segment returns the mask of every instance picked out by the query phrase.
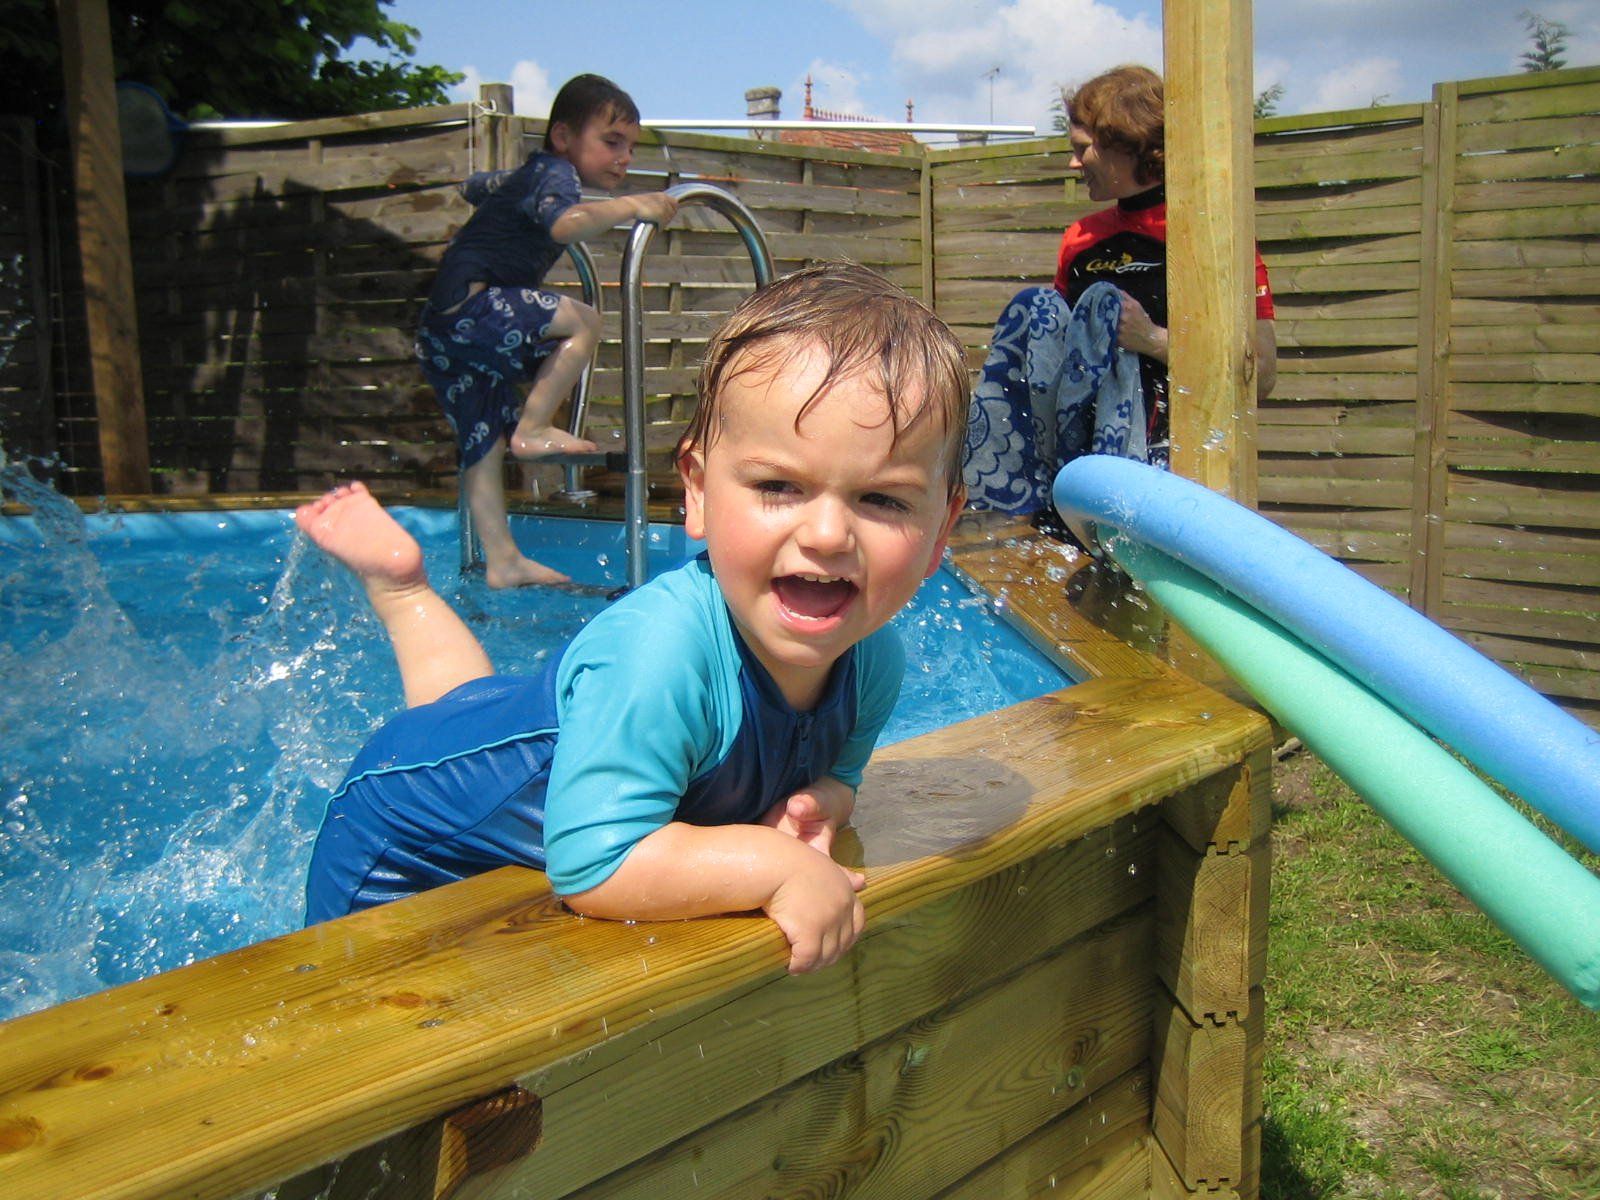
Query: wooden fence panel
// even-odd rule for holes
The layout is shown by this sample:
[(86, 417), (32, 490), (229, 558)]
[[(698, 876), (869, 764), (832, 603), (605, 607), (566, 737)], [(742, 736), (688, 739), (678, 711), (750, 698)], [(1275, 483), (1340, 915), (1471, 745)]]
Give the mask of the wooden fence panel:
[(1600, 190), (1600, 71), (1589, 68), (1439, 87), (1455, 101), (1454, 160), (1458, 216), (1449, 249), (1450, 296), (1446, 418), (1436, 433), (1445, 507), (1436, 512), (1438, 560), (1426, 604), (1429, 614), (1583, 717), (1600, 722), (1600, 436)]
[[(1260, 510), (1464, 636), (1584, 719), (1600, 725), (1600, 633), (1600, 192), (1600, 70), (1592, 68), (1440, 85), (1431, 103), (1264, 120), (1257, 125), (1257, 234), (1276, 298), (1280, 363), (1276, 392), (1259, 407)], [(983, 358), (993, 320), (1016, 287), (1050, 280), (1061, 229), (1091, 208), (1068, 173), (1064, 138), (929, 155), (934, 288), (938, 310), (962, 333), (975, 364)]]
[[(454, 441), (412, 358), (411, 332), (444, 248), (471, 211), (456, 186), (471, 170), (518, 162), (542, 141), (543, 122), (454, 107), (192, 135), (179, 167), (162, 181), (129, 184), (132, 237), (156, 470), (167, 490), (304, 491), (358, 474), (380, 488), (437, 488), (455, 483)], [(751, 207), (768, 238), (779, 274), (813, 259), (849, 255), (919, 291), (924, 259), (920, 159), (692, 135), (645, 135), (627, 190), (647, 190), (698, 178), (723, 185)], [(715, 213), (691, 207), (656, 240), (645, 266), (646, 389), (653, 447), (670, 446), (692, 407), (694, 375), (705, 340), (753, 281), (752, 267), (737, 235)], [(592, 242), (606, 319), (591, 408), (591, 434), (605, 441), (621, 437), (619, 269), (627, 230), (618, 229)], [(563, 258), (548, 279), (553, 290), (580, 296), (576, 270)]]
[(969, 359), (976, 367), (985, 355), (995, 319), (1008, 299), (1024, 286), (1049, 284), (1053, 278), (1061, 233), (1066, 224), (1098, 208), (1080, 187), (1077, 173), (1070, 170), (1071, 144), (1065, 136), (1034, 141), (943, 151), (930, 155), (928, 167), (933, 280), (936, 308), (969, 348)]

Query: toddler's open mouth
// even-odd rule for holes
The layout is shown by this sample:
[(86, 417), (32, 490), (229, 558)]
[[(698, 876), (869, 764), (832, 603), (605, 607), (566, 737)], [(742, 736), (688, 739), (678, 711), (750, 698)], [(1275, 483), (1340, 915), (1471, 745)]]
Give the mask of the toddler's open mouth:
[(773, 582), (773, 590), (780, 604), (792, 615), (811, 620), (824, 620), (838, 614), (849, 604), (858, 590), (854, 583), (839, 577), (804, 574), (779, 576)]

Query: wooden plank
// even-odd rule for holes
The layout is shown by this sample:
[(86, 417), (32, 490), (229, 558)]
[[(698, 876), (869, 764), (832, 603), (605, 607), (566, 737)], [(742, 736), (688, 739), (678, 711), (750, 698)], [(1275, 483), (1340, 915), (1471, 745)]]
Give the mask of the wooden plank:
[[(1558, 207), (1586, 207), (1594, 205), (1600, 185), (1594, 180), (1564, 181), (1515, 181), (1463, 185), (1457, 189), (1457, 202), (1461, 213), (1474, 213)], [(1517, 225), (1526, 230), (1526, 225), (1519, 214)]]
[(1078, 586), (1075, 600), (1069, 601), (1069, 586), (1078, 573), (1091, 570), (1091, 560), (1070, 547), (1037, 533), (1029, 524), (999, 514), (967, 513), (960, 519), (949, 543), (953, 568), (982, 592), (1003, 602), (1003, 615), (1032, 645), (1075, 678), (1154, 678), (1168, 676), (1170, 668), (1146, 649), (1139, 649), (1124, 636), (1130, 606), (1117, 604), (1104, 587)]
[(1409, 458), (1413, 452), (1414, 434), (1410, 428), (1355, 427), (1320, 428), (1262, 423), (1259, 432), (1259, 450), (1264, 454), (1361, 455), (1401, 456)]
[(1273, 244), (1263, 236), (1258, 222), (1258, 239), (1264, 243), (1261, 253), (1274, 277), (1280, 268), (1303, 266), (1371, 265), (1377, 263), (1416, 263), (1421, 259), (1420, 233), (1352, 238), (1319, 239), (1308, 244), (1285, 242)]
[(1566, 266), (1542, 265), (1537, 267), (1508, 269), (1458, 270), (1453, 273), (1451, 284), (1454, 294), (1463, 297), (1531, 297), (1572, 296), (1593, 297), (1600, 293), (1600, 265)]
[[(1270, 830), (1270, 759), (1259, 761), (1253, 759), (1233, 771), (1222, 772), (1166, 799), (1162, 805), (1162, 820), (1192, 851), (1200, 855), (1242, 852), (1267, 836)], [(1261, 778), (1263, 772), (1267, 774), (1266, 793)]]
[[(1308, 132), (1282, 134), (1262, 133), (1263, 125), (1258, 121), (1254, 155), (1258, 164), (1299, 158), (1322, 159), (1331, 148), (1345, 154), (1371, 153), (1401, 149), (1417, 150), (1422, 145), (1418, 119), (1399, 122), (1389, 121), (1369, 126), (1359, 125), (1316, 129)], [(1413, 113), (1420, 113), (1420, 106), (1414, 106)]]
[(1256, 176), (1259, 187), (1302, 186), (1332, 180), (1342, 184), (1415, 178), (1418, 170), (1420, 153), (1415, 146), (1375, 152), (1336, 152), (1308, 158), (1258, 158)]
[(1600, 540), (1590, 535), (1547, 532), (1512, 526), (1453, 524), (1447, 530), (1447, 547), (1450, 551), (1483, 550), (1514, 555), (1524, 553), (1554, 557), (1600, 555)]
[(1345, 212), (1362, 208), (1412, 206), (1421, 204), (1422, 186), (1414, 168), (1410, 176), (1398, 181), (1358, 184), (1341, 179), (1337, 184), (1288, 188), (1267, 188), (1258, 175), (1255, 201), (1258, 217), (1266, 215), (1285, 216), (1308, 212), (1320, 212), (1335, 209)]
[(1509, 240), (1501, 242), (1468, 242), (1452, 247), (1455, 268), (1464, 271), (1490, 269), (1547, 267), (1600, 266), (1600, 241), (1581, 238), (1554, 238), (1531, 240)]
[(1157, 1006), (1154, 1053), (1156, 1095), (1152, 1125), (1155, 1138), (1189, 1190), (1228, 1188), (1240, 1180), (1243, 1163), (1247, 1042), (1243, 1025), (1233, 1020), (1221, 1025), (1193, 1022), (1176, 1001), (1167, 998)]
[(709, 1200), (744, 1200), (750, 1196), (828, 1194), (928, 1195), (961, 1180), (1012, 1139), (1027, 1135), (1130, 1070), (1150, 1052), (1151, 991), (1144, 959), (1149, 917), (1105, 927), (975, 997), (950, 1005), (745, 1109), (710, 1125), (588, 1188), (570, 1194), (573, 1200), (702, 1196)]
[(128, 239), (128, 220), (113, 81), (113, 64), (107, 0), (80, 0), (59, 7), (68, 122), (72, 145), (74, 196), (103, 489), (110, 492), (137, 493), (150, 491), (150, 461), (138, 347), (138, 323)]
[(1301, 373), (1281, 376), (1270, 400), (1275, 403), (1291, 403), (1297, 401), (1411, 401), (1416, 395), (1416, 380), (1414, 374), (1355, 374), (1345, 375), (1330, 371), (1326, 373)]
[(1419, 282), (1419, 266), (1408, 263), (1382, 263), (1366, 265), (1345, 264), (1330, 266), (1280, 267), (1272, 270), (1272, 279), (1275, 292), (1321, 293), (1389, 291), (1415, 291)]
[(1507, 355), (1512, 354), (1570, 354), (1593, 353), (1592, 347), (1600, 346), (1600, 322), (1593, 324), (1532, 324), (1508, 327), (1490, 326), (1456, 326), (1451, 333), (1452, 347), (1464, 355), (1477, 354)]
[(1415, 371), (1419, 355), (1415, 349), (1405, 348), (1371, 351), (1346, 350), (1337, 348), (1301, 352), (1291, 348), (1279, 356), (1279, 390), (1296, 387), (1297, 381), (1283, 377), (1304, 374), (1345, 373), (1388, 373), (1396, 371)]
[(1455, 407), (1480, 412), (1524, 412), (1583, 415), (1592, 415), (1600, 404), (1600, 387), (1593, 384), (1539, 384), (1494, 382), (1480, 383), (1455, 382), (1451, 386)]
[(1600, 225), (1600, 203), (1576, 201), (1559, 208), (1520, 210), (1514, 206), (1509, 209), (1461, 212), (1457, 220), (1456, 235), (1459, 240), (1501, 240), (1509, 238), (1569, 237), (1590, 234)]
[(1413, 454), (1411, 546), (1414, 552), (1407, 589), (1412, 606), (1430, 616), (1441, 592), (1442, 534), (1448, 476), (1445, 429), (1450, 417), (1452, 350), (1448, 336), (1453, 299), (1450, 250), (1453, 243), (1457, 188), (1454, 173), (1457, 158), (1454, 137), (1458, 124), (1458, 99), (1450, 84), (1439, 84), (1434, 88), (1434, 102), (1425, 110), (1424, 199), (1425, 220), (1419, 305), (1416, 427)]
[(1600, 146), (1567, 145), (1554, 148), (1462, 156), (1457, 165), (1459, 179), (1476, 184), (1480, 183), (1554, 179), (1559, 180), (1580, 176), (1600, 174)]
[(1035, 1196), (1054, 1192), (1078, 1200), (1148, 1200), (1150, 1171), (1148, 1133), (1152, 1091), (1147, 1068), (1140, 1066), (1001, 1153), (967, 1177), (937, 1195), (936, 1200), (990, 1200), (1004, 1196)]
[(1262, 463), (1260, 492), (1262, 504), (1289, 504), (1391, 509), (1409, 507), (1411, 488), (1409, 480), (1381, 482), (1333, 478), (1290, 477), (1278, 474), (1273, 467)]
[(1460, 127), (1458, 134), (1458, 148), (1463, 154), (1481, 154), (1499, 151), (1556, 148), (1594, 142), (1600, 138), (1590, 113), (1570, 116), (1547, 118), (1524, 118), (1513, 123), (1477, 124)]
[(1470, 93), (1461, 103), (1460, 121), (1464, 124), (1515, 121), (1531, 118), (1592, 114), (1600, 112), (1600, 82), (1578, 79), (1568, 82), (1564, 79), (1551, 79), (1538, 90), (1499, 88), (1485, 94)]
[(1524, 666), (1549, 667), (1555, 669), (1549, 673), (1564, 672), (1575, 680), (1592, 680), (1595, 673), (1600, 673), (1600, 647), (1593, 645), (1565, 645), (1464, 631), (1464, 639), (1487, 656), (1503, 663), (1514, 663)]
[(1179, 1004), (1195, 1019), (1216, 1023), (1241, 1019), (1248, 1012), (1250, 957), (1249, 926), (1252, 872), (1249, 853), (1194, 853), (1175, 832), (1168, 830), (1158, 842), (1158, 865), (1156, 965), (1158, 973)]
[(1416, 345), (1420, 342), (1416, 319), (1348, 319), (1329, 321), (1285, 319), (1280, 315), (1277, 325), (1281, 346), (1296, 347), (1356, 347)]
[(1600, 354), (1582, 354), (1500, 355), (1456, 355), (1451, 360), (1450, 379), (1454, 382), (1499, 382), (1600, 383)]
[(1562, 476), (1536, 475), (1532, 481), (1507, 474), (1490, 473), (1482, 475), (1462, 475), (1452, 478), (1446, 516), (1448, 520), (1478, 523), (1510, 524), (1553, 529), (1600, 529), (1600, 498), (1577, 481), (1578, 487), (1561, 486), (1566, 482)]
[[(1142, 905), (1151, 896), (1154, 859), (1153, 823), (1130, 818), (1090, 835), (1083, 846), (1059, 849), (978, 882), (918, 912), (914, 920), (891, 923), (873, 933), (855, 971), (821, 973), (802, 980), (774, 979), (688, 1022), (664, 1022), (524, 1081), (544, 1097), (546, 1144), (538, 1156), (507, 1176), (505, 1186), (550, 1195), (564, 1195), (702, 1128), (911, 1023), (980, 991), (1096, 927)], [(859, 834), (865, 842), (900, 843), (903, 857), (920, 839), (902, 815), (896, 832), (868, 817)], [(883, 784), (939, 787), (936, 769), (891, 773)], [(598, 1121), (631, 1131), (624, 1141), (588, 1137)], [(882, 786), (862, 811), (868, 815), (888, 799)]]
[(1263, 118), (1255, 123), (1258, 136), (1282, 135), (1305, 131), (1339, 130), (1347, 127), (1362, 128), (1398, 123), (1414, 123), (1421, 118), (1421, 104), (1381, 106), (1293, 116), (1278, 116)]
[(1333, 207), (1320, 211), (1286, 214), (1262, 213), (1257, 222), (1258, 237), (1264, 242), (1296, 239), (1417, 234), (1422, 226), (1419, 206), (1402, 205), (1382, 208), (1355, 208), (1349, 211)]
[(1167, 157), (1166, 180), (1169, 197), (1168, 286), (1170, 311), (1185, 316), (1170, 328), (1169, 377), (1174, 402), (1170, 416), (1172, 470), (1252, 507), (1256, 503), (1254, 253), (1256, 235), (1250, 79), (1252, 55), (1249, 6), (1240, 4), (1214, 5), (1192, 0), (1168, 0), (1164, 10)]

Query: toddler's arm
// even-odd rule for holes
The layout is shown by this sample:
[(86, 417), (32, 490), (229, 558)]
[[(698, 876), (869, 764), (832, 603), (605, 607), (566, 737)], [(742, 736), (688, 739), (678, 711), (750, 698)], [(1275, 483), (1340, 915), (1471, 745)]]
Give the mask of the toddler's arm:
[(579, 203), (566, 209), (550, 228), (551, 240), (563, 245), (586, 240), (628, 220), (651, 220), (662, 226), (670, 222), (677, 209), (677, 201), (663, 192), (652, 192)]
[(830, 965), (851, 948), (864, 926), (864, 910), (856, 893), (865, 883), (863, 874), (845, 869), (791, 835), (765, 825), (696, 826), (674, 821), (643, 838), (608, 878), (593, 888), (563, 898), (571, 909), (586, 915), (615, 919), (677, 919), (762, 909), (778, 924), (791, 945), (790, 972), (801, 973)]

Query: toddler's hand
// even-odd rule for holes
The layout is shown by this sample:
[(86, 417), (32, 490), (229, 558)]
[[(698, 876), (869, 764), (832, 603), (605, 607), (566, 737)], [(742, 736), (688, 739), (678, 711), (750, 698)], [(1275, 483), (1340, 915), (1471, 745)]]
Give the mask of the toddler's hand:
[(630, 197), (634, 204), (636, 218), (653, 222), (662, 226), (668, 224), (675, 216), (678, 206), (676, 199), (663, 192), (636, 194)]
[(864, 908), (856, 893), (866, 884), (863, 874), (843, 868), (821, 856), (803, 855), (799, 866), (781, 885), (763, 908), (788, 938), (791, 949), (789, 972), (804, 973), (831, 965), (850, 949), (864, 928)]
[(763, 815), (761, 822), (793, 837), (826, 855), (831, 854), (832, 843), (837, 830), (847, 823), (853, 810), (855, 790), (829, 776), (810, 786), (800, 790), (774, 805)]

